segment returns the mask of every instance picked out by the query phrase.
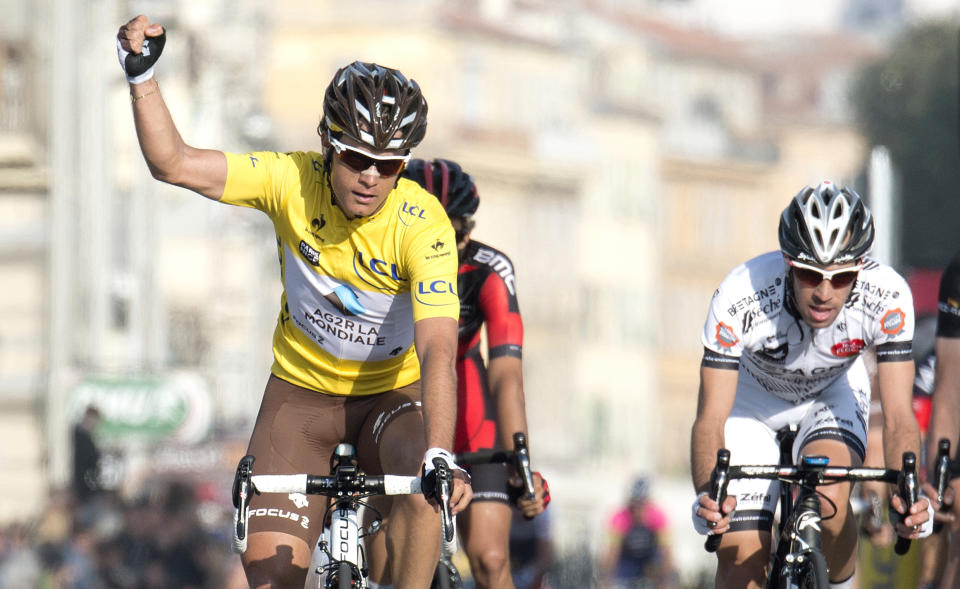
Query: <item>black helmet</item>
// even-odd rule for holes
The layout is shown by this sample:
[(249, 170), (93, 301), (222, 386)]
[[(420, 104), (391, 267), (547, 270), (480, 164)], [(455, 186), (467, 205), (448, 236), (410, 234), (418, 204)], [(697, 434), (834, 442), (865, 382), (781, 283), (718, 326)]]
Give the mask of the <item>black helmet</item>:
[(416, 182), (439, 199), (449, 217), (470, 217), (477, 211), (479, 203), (479, 198), (476, 186), (471, 176), (462, 170), (460, 165), (450, 160), (440, 159), (429, 160), (417, 159), (412, 159), (403, 171), (401, 176)]
[(338, 135), (342, 133), (377, 150), (410, 150), (422, 141), (426, 130), (427, 104), (416, 82), (408, 79), (397, 70), (370, 63), (356, 61), (338, 70), (326, 90), (323, 105), (323, 118), (317, 131), (327, 130)]
[(824, 180), (816, 189), (806, 187), (800, 191), (782, 213), (779, 226), (779, 241), (782, 252), (789, 258), (824, 265), (854, 261), (864, 256), (871, 248), (874, 237), (874, 225), (871, 213), (857, 193), (851, 189)]

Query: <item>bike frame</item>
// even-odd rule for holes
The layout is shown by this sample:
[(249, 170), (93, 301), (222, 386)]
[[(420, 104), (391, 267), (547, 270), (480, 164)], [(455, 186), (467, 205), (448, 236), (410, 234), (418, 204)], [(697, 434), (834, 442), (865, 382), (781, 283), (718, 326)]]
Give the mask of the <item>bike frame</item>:
[[(235, 510), (234, 549), (242, 554), (246, 547), (249, 497), (251, 492), (274, 493), (300, 493), (333, 497), (334, 501), (327, 511), (330, 517), (330, 526), (319, 538), (317, 549), (327, 559), (317, 567), (319, 589), (364, 589), (368, 587), (367, 570), (362, 544), (363, 533), (358, 512), (364, 498), (379, 494), (388, 495), (413, 494), (421, 492), (421, 477), (392, 475), (368, 476), (358, 468), (354, 446), (343, 443), (334, 452), (331, 477), (305, 474), (291, 475), (253, 475), (254, 456), (245, 456), (238, 466), (233, 493)], [(443, 459), (434, 460), (442, 517), (442, 529), (445, 540), (453, 535), (449, 502), (452, 486), (452, 474)], [(380, 521), (379, 517), (369, 529), (375, 530)]]
[[(727, 483), (732, 479), (763, 479), (780, 481), (780, 520), (777, 541), (766, 586), (770, 588), (796, 587), (808, 575), (813, 575), (815, 586), (825, 589), (829, 586), (820, 535), (821, 508), (817, 487), (824, 484), (873, 480), (897, 484), (901, 496), (910, 504), (916, 503), (918, 492), (915, 455), (911, 452), (903, 453), (901, 470), (869, 468), (830, 467), (825, 456), (802, 456), (799, 466), (792, 466), (792, 445), (796, 430), (791, 428), (777, 433), (780, 444), (781, 464), (730, 466), (730, 452), (726, 449), (718, 449), (716, 465), (712, 474), (709, 493), (711, 498), (722, 503), (726, 496)], [(706, 540), (705, 549), (711, 552), (716, 551), (721, 541), (721, 535), (712, 535)], [(906, 554), (911, 541), (900, 537), (895, 547), (897, 554)]]

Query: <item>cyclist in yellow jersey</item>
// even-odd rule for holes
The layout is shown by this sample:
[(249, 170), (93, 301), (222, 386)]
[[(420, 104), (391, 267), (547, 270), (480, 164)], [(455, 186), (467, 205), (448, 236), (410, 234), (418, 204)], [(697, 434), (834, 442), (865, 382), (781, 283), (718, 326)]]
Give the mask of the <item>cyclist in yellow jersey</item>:
[[(346, 441), (356, 446), (361, 467), (368, 473), (424, 474), (427, 497), (435, 504), (433, 458), (442, 458), (455, 470), (452, 510), (461, 512), (473, 495), (467, 477), (454, 463), (451, 453), (456, 415), (455, 365), (459, 308), (457, 291), (457, 251), (453, 230), (439, 201), (411, 181), (398, 179), (411, 151), (425, 135), (427, 106), (417, 84), (398, 71), (370, 63), (355, 62), (337, 71), (325, 93), (318, 152), (234, 154), (195, 148), (183, 142), (166, 107), (153, 71), (166, 39), (163, 28), (141, 15), (122, 26), (117, 35), (118, 58), (130, 84), (135, 126), (143, 154), (154, 178), (190, 189), (210, 199), (260, 209), (272, 220), (276, 231), (284, 292), (273, 342), (274, 362), (248, 449), (260, 474), (324, 471), (337, 444)], [(303, 587), (312, 552), (323, 527), (324, 502), (293, 493), (289, 497), (261, 495), (251, 499), (248, 549), (241, 558), (251, 587)], [(394, 499), (386, 529), (392, 576), (398, 588), (428, 587), (439, 555), (439, 515), (421, 496)]]

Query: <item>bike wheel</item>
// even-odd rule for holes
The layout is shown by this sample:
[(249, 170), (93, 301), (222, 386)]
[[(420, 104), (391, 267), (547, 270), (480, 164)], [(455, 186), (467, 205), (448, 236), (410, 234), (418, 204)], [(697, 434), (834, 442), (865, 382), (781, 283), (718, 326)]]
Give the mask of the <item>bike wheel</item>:
[(431, 589), (463, 589), (462, 580), (459, 573), (453, 563), (446, 559), (441, 559), (437, 565), (431, 587)]
[(340, 562), (338, 566), (338, 589), (353, 589), (353, 578), (352, 565), (348, 562)]

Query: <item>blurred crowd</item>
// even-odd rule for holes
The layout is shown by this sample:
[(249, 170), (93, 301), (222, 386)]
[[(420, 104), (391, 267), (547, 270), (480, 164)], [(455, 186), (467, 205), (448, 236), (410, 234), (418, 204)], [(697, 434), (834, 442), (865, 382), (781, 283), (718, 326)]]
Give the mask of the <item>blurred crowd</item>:
[(230, 552), (231, 515), (219, 501), (204, 500), (204, 488), (176, 481), (155, 481), (133, 500), (125, 500), (113, 493), (101, 493), (80, 501), (67, 492), (54, 492), (48, 505), (35, 520), (0, 528), (0, 586), (9, 589), (61, 588), (68, 589), (144, 589), (177, 587), (187, 589), (245, 587), (237, 556)]

